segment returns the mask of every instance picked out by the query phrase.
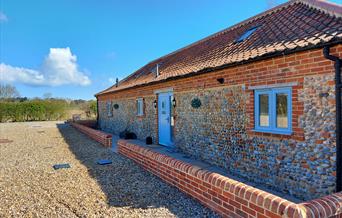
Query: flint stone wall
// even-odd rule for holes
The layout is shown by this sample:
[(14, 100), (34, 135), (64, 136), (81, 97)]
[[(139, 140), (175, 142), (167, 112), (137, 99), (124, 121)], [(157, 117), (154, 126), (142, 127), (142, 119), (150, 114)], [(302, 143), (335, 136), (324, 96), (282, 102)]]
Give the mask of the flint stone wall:
[[(296, 140), (284, 137), (267, 137), (253, 133), (247, 127), (251, 121), (246, 109), (247, 102), (250, 102), (250, 91), (243, 86), (231, 86), (222, 88), (208, 89), (173, 93), (178, 104), (174, 109), (175, 124), (174, 131), (174, 138), (175, 146), (188, 155), (227, 169), (231, 173), (257, 183), (261, 183), (273, 189), (291, 194), (299, 199), (308, 200), (330, 194), (334, 191), (336, 173), (335, 164), (336, 159), (335, 136), (335, 92), (333, 75), (317, 75), (304, 77), (303, 88), (298, 91), (298, 100), (304, 104), (303, 113), (299, 118), (300, 128), (304, 129), (304, 140)], [(108, 118), (106, 110), (106, 102), (99, 102), (100, 126), (103, 130), (118, 134), (127, 128), (137, 134), (138, 139), (144, 140), (148, 136), (152, 136), (155, 143), (157, 134), (156, 119), (156, 110), (153, 105), (156, 96), (144, 97), (145, 103), (145, 117), (136, 117), (136, 99), (111, 100), (119, 105), (119, 109), (113, 109), (113, 116)], [(200, 108), (192, 108), (191, 101), (195, 98), (199, 98), (202, 104)]]
[[(121, 131), (128, 130), (134, 132), (139, 140), (145, 140), (147, 136), (151, 136), (155, 142), (156, 138), (156, 134), (155, 119), (156, 121), (155, 110), (156, 110), (153, 105), (154, 97), (144, 97), (144, 115), (139, 117), (138, 118), (137, 113), (136, 98), (126, 99), (112, 99), (112, 106), (113, 116), (108, 116), (106, 109), (106, 101), (99, 101), (99, 111), (101, 119), (99, 121), (99, 125), (102, 130), (118, 135)], [(114, 104), (116, 104), (120, 107), (117, 109), (113, 108)]]

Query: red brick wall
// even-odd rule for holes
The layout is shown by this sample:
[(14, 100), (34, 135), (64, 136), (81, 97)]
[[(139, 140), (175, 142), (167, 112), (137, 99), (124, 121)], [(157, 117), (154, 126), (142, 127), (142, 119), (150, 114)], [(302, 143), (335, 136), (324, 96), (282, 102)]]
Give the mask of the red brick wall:
[(84, 125), (79, 124), (74, 122), (69, 123), (75, 128), (88, 136), (98, 142), (102, 144), (106, 147), (111, 147), (112, 145), (112, 135), (110, 134), (105, 133), (101, 131), (93, 129)]
[(78, 120), (73, 122), (92, 128), (96, 128), (97, 124), (97, 121), (95, 120)]
[(342, 216), (342, 193), (337, 193), (304, 203), (296, 204), (274, 195), (213, 172), (207, 171), (159, 153), (151, 151), (147, 149), (124, 140), (119, 140), (118, 145), (118, 152), (132, 159), (144, 168), (168, 183), (176, 187), (185, 193), (200, 201), (203, 204), (225, 217), (241, 217), (250, 218), (255, 217), (262, 218), (271, 217), (269, 218), (286, 217), (310, 217), (314, 218), (319, 217), (338, 217)]
[[(303, 103), (298, 100), (298, 91), (303, 89), (304, 76), (329, 74), (333, 75), (334, 71), (333, 62), (324, 58), (322, 49), (315, 49), (277, 57), (242, 65), (237, 66), (213, 72), (187, 78), (177, 79), (152, 85), (124, 90), (98, 96), (99, 101), (104, 101), (112, 99), (117, 99), (133, 97), (138, 97), (155, 95), (153, 91), (168, 88), (173, 88), (174, 93), (191, 90), (238, 85), (244, 84), (247, 88), (251, 86), (267, 85), (296, 82), (299, 85), (293, 86), (292, 102), (293, 108), (292, 123), (293, 135), (285, 135), (266, 133), (258, 133), (250, 130), (254, 129), (254, 94), (253, 90), (245, 90), (249, 94), (249, 98), (247, 102), (247, 112), (250, 120), (248, 128), (249, 135), (261, 135), (266, 137), (289, 138), (301, 141), (305, 139), (303, 130), (299, 125), (299, 118), (303, 113)], [(338, 45), (331, 48), (331, 54), (337, 56), (342, 57), (342, 45)], [(216, 78), (225, 78), (224, 84), (219, 84)]]

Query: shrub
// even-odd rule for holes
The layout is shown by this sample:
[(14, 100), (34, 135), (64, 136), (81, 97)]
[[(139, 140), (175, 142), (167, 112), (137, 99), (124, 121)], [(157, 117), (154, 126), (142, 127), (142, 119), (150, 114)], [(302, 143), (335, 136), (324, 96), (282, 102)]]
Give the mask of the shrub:
[(67, 107), (67, 103), (63, 100), (29, 100), (31, 101), (17, 102), (8, 102), (0, 101), (0, 122), (10, 122), (33, 121), (56, 120), (63, 118)]

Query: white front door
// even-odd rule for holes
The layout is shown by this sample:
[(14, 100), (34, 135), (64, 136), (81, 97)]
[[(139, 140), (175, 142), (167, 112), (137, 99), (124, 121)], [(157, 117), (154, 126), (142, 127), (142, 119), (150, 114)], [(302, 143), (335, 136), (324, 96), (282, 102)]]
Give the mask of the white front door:
[(159, 93), (158, 98), (158, 128), (159, 144), (167, 146), (172, 146), (171, 129), (171, 100), (172, 94), (171, 92), (167, 92), (165, 93)]

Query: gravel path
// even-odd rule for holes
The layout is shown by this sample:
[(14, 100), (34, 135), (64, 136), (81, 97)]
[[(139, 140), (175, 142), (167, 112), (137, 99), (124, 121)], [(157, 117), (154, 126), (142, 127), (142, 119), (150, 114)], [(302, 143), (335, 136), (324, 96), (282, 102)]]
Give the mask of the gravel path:
[[(91, 140), (68, 125), (56, 122), (31, 122), (29, 123), (10, 123), (0, 124), (0, 213), (0, 217), (218, 217), (214, 213), (183, 193), (163, 182), (158, 178), (147, 172), (130, 160), (118, 154), (113, 153)], [(95, 163), (98, 158), (109, 159), (113, 161), (113, 165), (100, 166)], [(70, 163), (71, 168), (67, 169), (55, 170), (51, 166), (57, 163)], [(1, 139), (9, 139), (13, 142), (7, 142)]]

